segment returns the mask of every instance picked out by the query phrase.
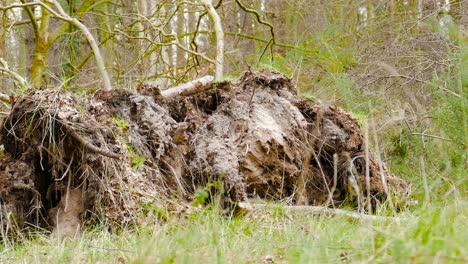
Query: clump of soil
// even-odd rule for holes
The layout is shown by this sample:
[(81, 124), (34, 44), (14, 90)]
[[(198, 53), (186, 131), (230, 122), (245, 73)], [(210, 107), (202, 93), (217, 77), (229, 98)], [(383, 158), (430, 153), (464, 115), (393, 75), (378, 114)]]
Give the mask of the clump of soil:
[(237, 82), (216, 83), (210, 89), (193, 95), (164, 98), (156, 88), (145, 86), (137, 91), (125, 90), (99, 91), (89, 97), (81, 98), (63, 91), (47, 90), (16, 98), (10, 114), (3, 124), (0, 140), (6, 151), (0, 163), (0, 183), (1, 223), (3, 234), (13, 231), (21, 231), (29, 225), (53, 230), (54, 234), (72, 236), (86, 223), (99, 219), (114, 228), (135, 224), (153, 211), (161, 209), (180, 212), (185, 210), (199, 188), (204, 188), (214, 182), (222, 182), (224, 204), (229, 208), (252, 198), (276, 201), (281, 200), (291, 204), (316, 205), (323, 204), (336, 206), (354, 204), (360, 209), (368, 202), (375, 204), (386, 200), (391, 192), (404, 197), (410, 191), (403, 181), (387, 173), (384, 165), (370, 155), (368, 165), (370, 200), (367, 195), (365, 143), (358, 122), (348, 113), (337, 107), (319, 104), (298, 97), (293, 82), (284, 75), (273, 72), (249, 72)]

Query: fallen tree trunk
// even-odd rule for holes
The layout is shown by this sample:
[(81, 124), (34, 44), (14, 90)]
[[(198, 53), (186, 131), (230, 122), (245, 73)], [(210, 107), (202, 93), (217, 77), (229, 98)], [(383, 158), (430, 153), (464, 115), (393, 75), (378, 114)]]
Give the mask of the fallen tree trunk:
[(191, 81), (187, 83), (183, 84), (161, 91), (161, 95), (164, 97), (168, 98), (173, 97), (179, 95), (186, 96), (198, 93), (208, 89), (212, 87), (214, 78), (213, 76), (204, 76), (204, 77)]
[[(366, 145), (361, 133), (359, 123), (348, 113), (339, 108), (309, 101), (297, 96), (295, 87), (290, 79), (279, 73), (248, 71), (239, 81), (211, 84), (213, 77), (205, 77), (183, 86), (160, 92), (142, 87), (138, 92), (127, 90), (101, 90), (88, 97), (80, 98), (65, 92), (50, 90), (38, 91), (33, 95), (16, 98), (0, 132), (5, 154), (0, 163), (0, 194), (2, 229), (10, 231), (21, 231), (29, 223), (42, 228), (53, 229), (55, 234), (74, 232), (82, 225), (76, 219), (102, 218), (110, 227), (117, 228), (138, 223), (154, 212), (147, 208), (162, 208), (180, 213), (195, 197), (197, 190), (220, 193), (225, 207), (230, 208), (251, 198), (279, 201), (292, 205), (320, 206), (326, 204), (353, 206), (360, 208), (374, 208), (390, 196), (406, 198), (409, 190), (405, 182), (391, 175), (372, 155), (366, 159)], [(366, 190), (366, 167), (368, 167), (370, 190)], [(384, 183), (389, 186), (389, 192), (384, 187)]]

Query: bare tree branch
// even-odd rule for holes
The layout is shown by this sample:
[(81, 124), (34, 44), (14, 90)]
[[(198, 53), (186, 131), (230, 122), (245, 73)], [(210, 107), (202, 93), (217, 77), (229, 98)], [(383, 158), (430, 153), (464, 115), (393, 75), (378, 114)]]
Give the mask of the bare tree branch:
[(55, 7), (58, 10), (56, 11), (45, 2), (39, 1), (35, 1), (26, 3), (18, 4), (13, 4), (8, 6), (0, 7), (0, 11), (3, 11), (18, 7), (27, 8), (31, 6), (40, 6), (57, 18), (72, 24), (81, 30), (85, 36), (89, 43), (93, 51), (98, 68), (104, 83), (104, 89), (108, 90), (112, 89), (110, 79), (104, 64), (104, 61), (102, 57), (98, 46), (94, 38), (86, 26), (79, 21), (78, 19), (70, 17), (63, 9), (60, 4), (55, 0), (51, 0), (51, 2)]
[[(34, 17), (34, 14), (29, 6), (25, 6), (24, 9), (25, 9), (28, 16), (32, 25), (34, 30), (33, 31), (37, 39), (38, 36), (39, 28), (35, 15)], [(22, 3), (25, 4), (27, 3), (26, 0), (21, 0)]]
[(257, 11), (246, 6), (239, 0), (235, 0), (235, 1), (242, 10), (248, 13), (255, 15), (257, 22), (270, 28), (271, 35), (271, 39), (268, 41), (266, 46), (264, 50), (260, 56), (259, 61), (260, 61), (268, 47), (270, 47), (271, 54), (273, 51), (272, 49), (275, 44), (276, 46), (276, 39), (273, 25), (271, 23), (264, 21), (258, 11)]
[[(104, 88), (111, 91), (112, 87), (109, 76), (105, 67), (103, 58), (102, 57), (98, 45), (96, 41), (86, 26), (79, 21), (78, 19), (70, 17), (63, 9), (57, 0), (53, 0), (53, 2), (59, 13), (59, 14), (55, 13), (51, 11), (55, 16), (68, 22), (74, 25), (81, 30), (87, 39), (93, 51), (97, 65), (104, 83)], [(48, 5), (43, 5), (46, 6)]]
[(10, 69), (6, 61), (2, 58), (0, 58), (0, 64), (3, 66), (0, 66), (0, 71), (3, 72), (7, 73), (9, 75), (15, 80), (23, 87), (28, 87), (30, 86), (28, 83), (21, 75), (14, 71)]

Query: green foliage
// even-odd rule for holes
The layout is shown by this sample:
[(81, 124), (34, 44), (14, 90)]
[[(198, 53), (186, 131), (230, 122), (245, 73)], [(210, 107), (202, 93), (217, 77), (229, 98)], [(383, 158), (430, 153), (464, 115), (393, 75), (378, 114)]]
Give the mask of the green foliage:
[(126, 144), (127, 155), (131, 164), (132, 169), (135, 170), (139, 170), (143, 169), (144, 164), (146, 160), (147, 159), (143, 156), (138, 154), (135, 150), (133, 146), (129, 144)]
[(377, 94), (369, 94), (362, 90), (350, 77), (347, 73), (341, 74), (327, 74), (319, 84), (324, 86), (317, 92), (332, 92), (333, 96), (338, 100), (340, 106), (349, 111), (353, 112), (353, 115), (362, 121), (369, 116), (371, 112), (379, 111), (383, 104), (383, 98), (379, 98)]
[(126, 131), (128, 130), (128, 126), (129, 126), (127, 121), (123, 119), (117, 118), (119, 117), (113, 117), (112, 120), (118, 127), (122, 129), (122, 131)]
[(131, 165), (133, 170), (141, 170), (143, 167), (144, 163), (146, 160), (145, 156), (137, 155), (131, 158)]
[(194, 195), (194, 201), (192, 202), (194, 206), (198, 206), (203, 205), (208, 201), (209, 197), (209, 193), (205, 190), (197, 190)]
[(224, 189), (223, 176), (221, 175), (217, 180), (208, 182), (206, 185), (201, 188), (199, 188), (195, 191), (194, 198), (191, 205), (198, 207), (208, 205), (212, 208), (218, 210), (221, 205), (221, 198), (224, 193)]
[(336, 74), (345, 72), (348, 69), (352, 68), (355, 63), (353, 44), (349, 37), (343, 35), (336, 26), (332, 25), (327, 27), (324, 31), (311, 37), (311, 38), (300, 45), (303, 49), (306, 60), (305, 62), (313, 67), (319, 67), (327, 73), (331, 73)]
[(283, 55), (279, 53), (275, 53), (272, 60), (271, 56), (267, 56), (260, 62), (260, 68), (264, 68), (277, 71), (282, 72), (288, 75), (303, 68), (310, 69), (317, 68), (322, 73), (316, 78), (321, 78), (330, 74), (338, 74), (343, 73), (352, 68), (356, 62), (354, 49), (352, 39), (348, 36), (344, 35), (336, 25), (329, 25), (322, 31), (316, 34), (310, 36), (298, 44), (295, 48), (288, 51)]
[[(393, 138), (394, 143), (391, 152), (392, 169), (399, 174), (413, 183), (416, 197), (420, 200), (429, 199), (433, 202), (446, 201), (447, 197), (455, 199), (467, 189), (465, 177), (468, 173), (465, 162), (467, 158), (466, 146), (467, 140), (466, 92), (462, 86), (466, 87), (458, 70), (464, 66), (457, 63), (461, 54), (454, 54), (453, 63), (446, 71), (437, 73), (428, 85), (431, 90), (431, 103), (432, 107), (431, 118), (431, 126), (414, 130), (403, 129), (400, 133)], [(422, 181), (421, 177), (425, 178), (427, 185)]]

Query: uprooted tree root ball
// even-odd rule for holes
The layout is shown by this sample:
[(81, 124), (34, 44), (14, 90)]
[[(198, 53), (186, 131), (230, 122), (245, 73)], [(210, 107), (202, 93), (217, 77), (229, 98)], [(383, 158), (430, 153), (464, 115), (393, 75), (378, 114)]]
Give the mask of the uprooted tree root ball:
[(348, 113), (337, 107), (315, 103), (297, 96), (295, 86), (289, 78), (274, 72), (249, 72), (236, 83), (225, 82), (212, 85), (211, 89), (192, 95), (165, 98), (154, 88), (146, 86), (137, 91), (123, 90), (99, 91), (89, 97), (81, 98), (67, 92), (50, 90), (38, 91), (31, 95), (16, 98), (9, 116), (4, 122), (1, 131), (4, 155), (0, 163), (0, 188), (1, 216), (3, 234), (13, 231), (20, 231), (29, 225), (50, 229), (55, 233), (72, 234), (86, 223), (99, 219), (115, 229), (136, 223), (155, 212), (151, 207), (180, 212), (188, 209), (197, 191), (218, 182), (222, 183), (222, 201), (227, 208), (235, 208), (236, 203), (253, 198), (304, 205), (353, 205), (362, 209), (369, 202), (374, 206), (391, 195), (406, 197), (409, 191), (405, 182), (387, 173), (384, 166), (370, 154), (366, 163), (366, 146), (357, 121)]

